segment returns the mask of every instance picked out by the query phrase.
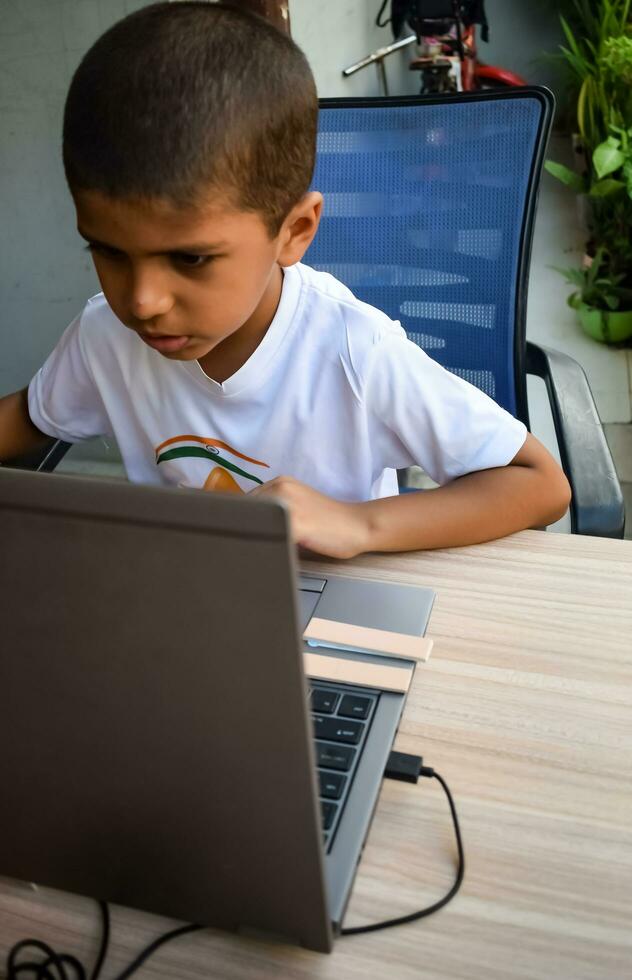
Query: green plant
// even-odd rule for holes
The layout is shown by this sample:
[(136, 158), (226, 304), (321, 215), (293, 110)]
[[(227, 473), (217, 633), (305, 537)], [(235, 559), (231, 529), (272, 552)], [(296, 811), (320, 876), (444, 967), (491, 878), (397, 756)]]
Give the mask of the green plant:
[(616, 123), (621, 126), (628, 117), (625, 108), (630, 106), (630, 88), (629, 75), (632, 46), (629, 21), (632, 0), (568, 0), (567, 16), (561, 15), (560, 19), (566, 42), (553, 58), (564, 65), (568, 70), (572, 86), (577, 96), (577, 123), (579, 132), (589, 151), (605, 139), (614, 113)]
[(578, 288), (569, 296), (567, 302), (573, 309), (578, 309), (582, 304), (599, 309), (615, 311), (632, 308), (632, 288), (624, 284), (626, 277), (624, 273), (611, 273), (605, 248), (600, 247), (592, 260), (581, 268), (556, 268), (569, 283)]
[(609, 136), (593, 150), (590, 171), (585, 177), (553, 161), (547, 161), (545, 165), (547, 170), (576, 192), (588, 195), (591, 202), (589, 229), (590, 239), (586, 246), (587, 252), (595, 255), (590, 269), (560, 270), (571, 283), (580, 287), (582, 302), (603, 309), (632, 308), (632, 127), (626, 130), (611, 123)]
[(567, 0), (567, 15), (560, 18), (567, 44), (561, 47), (558, 57), (570, 70), (577, 90), (577, 123), (586, 157), (587, 173), (581, 174), (554, 161), (546, 161), (545, 169), (578, 194), (586, 195), (589, 203), (587, 255), (594, 257), (582, 269), (558, 269), (577, 289), (569, 298), (569, 304), (577, 309), (584, 305), (603, 311), (620, 311), (632, 309), (632, 26), (630, 22), (632, 0)]
[(591, 172), (585, 175), (581, 175), (562, 164), (547, 160), (544, 168), (555, 177), (578, 193), (587, 194), (593, 198), (604, 198), (623, 192), (632, 200), (632, 127), (626, 130), (611, 122), (608, 137), (594, 149), (591, 155)]

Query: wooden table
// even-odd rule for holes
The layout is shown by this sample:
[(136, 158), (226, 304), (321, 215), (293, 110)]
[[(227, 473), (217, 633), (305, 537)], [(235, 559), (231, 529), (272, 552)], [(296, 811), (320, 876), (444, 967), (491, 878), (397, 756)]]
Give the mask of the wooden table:
[[(395, 556), (365, 556), (343, 565), (346, 573), (430, 585), (438, 592), (429, 631), (436, 642), (431, 660), (418, 669), (396, 746), (419, 754), (448, 780), (460, 815), (466, 852), (466, 878), (460, 894), (444, 910), (418, 923), (365, 936), (341, 938), (330, 956), (208, 930), (183, 937), (158, 952), (139, 972), (140, 978), (216, 978), (222, 980), (309, 978), (344, 980), (383, 978), (583, 980), (627, 980), (632, 971), (632, 542), (527, 531), (483, 546)], [(446, 799), (434, 779), (416, 785), (385, 783), (345, 925), (389, 917), (428, 905), (444, 893), (453, 880), (455, 849)], [(97, 910), (91, 900), (6, 880), (0, 880), (0, 961), (12, 943), (34, 935), (92, 962), (99, 934)], [(102, 977), (108, 980), (171, 922), (136, 911), (114, 908), (111, 950)], [(309, 565), (314, 571), (340, 569), (340, 563)]]

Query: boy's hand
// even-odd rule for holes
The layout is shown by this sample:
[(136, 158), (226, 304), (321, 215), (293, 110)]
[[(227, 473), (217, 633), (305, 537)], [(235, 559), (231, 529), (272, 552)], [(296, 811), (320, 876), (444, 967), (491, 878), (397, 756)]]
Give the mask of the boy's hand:
[(350, 558), (366, 550), (368, 546), (368, 531), (362, 505), (337, 501), (290, 477), (280, 476), (250, 492), (248, 496), (272, 497), (283, 502), (289, 509), (292, 536), (298, 546), (328, 557), (337, 558)]

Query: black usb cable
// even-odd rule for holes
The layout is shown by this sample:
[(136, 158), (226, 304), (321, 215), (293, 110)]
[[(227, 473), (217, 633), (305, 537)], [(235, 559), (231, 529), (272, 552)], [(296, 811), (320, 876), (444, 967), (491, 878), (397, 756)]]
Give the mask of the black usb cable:
[[(98, 980), (108, 949), (110, 929), (109, 909), (107, 903), (98, 901), (102, 922), (101, 942), (94, 966), (89, 976), (80, 961), (73, 955), (55, 952), (47, 943), (34, 939), (23, 940), (12, 947), (7, 960), (7, 980), (18, 980), (22, 977), (27, 977), (31, 980)], [(388, 778), (416, 783), (420, 777), (435, 778), (442, 786), (449, 802), (455, 833), (458, 855), (457, 873), (454, 884), (445, 896), (435, 903), (421, 910), (388, 920), (361, 926), (344, 928), (340, 931), (342, 936), (356, 935), (379, 930), (412, 922), (432, 914), (447, 904), (459, 890), (464, 876), (464, 855), (459, 823), (453, 799), (445, 780), (431, 768), (424, 766), (422, 757), (398, 752), (391, 752), (384, 775)], [(127, 980), (162, 945), (182, 935), (201, 929), (201, 925), (192, 924), (179, 927), (164, 934), (146, 946), (136, 957), (114, 980)], [(32, 954), (33, 950), (45, 956), (39, 963), (31, 959), (18, 961), (27, 950)]]
[[(18, 980), (23, 976), (33, 980), (98, 980), (108, 949), (110, 929), (109, 907), (104, 901), (98, 901), (102, 922), (101, 942), (95, 963), (89, 977), (82, 963), (75, 957), (69, 954), (57, 953), (47, 944), (35, 939), (29, 939), (19, 942), (11, 949), (7, 961), (7, 980)], [(163, 944), (184, 934), (201, 929), (202, 925), (190, 924), (169, 931), (147, 945), (123, 971), (116, 976), (113, 980), (127, 980)], [(34, 950), (44, 954), (44, 959), (39, 962), (23, 959), (19, 962), (20, 955), (27, 950)]]
[(458, 855), (457, 872), (453, 885), (444, 897), (426, 908), (398, 917), (366, 925), (341, 929), (341, 935), (346, 936), (376, 931), (412, 922), (427, 916), (437, 911), (447, 904), (454, 897), (461, 887), (465, 871), (464, 853), (459, 823), (454, 802), (448, 786), (444, 779), (430, 767), (424, 766), (422, 757), (414, 755), (392, 751), (389, 756), (384, 775), (387, 778), (414, 783), (418, 782), (419, 777), (434, 778), (440, 783), (447, 797), (454, 827)]

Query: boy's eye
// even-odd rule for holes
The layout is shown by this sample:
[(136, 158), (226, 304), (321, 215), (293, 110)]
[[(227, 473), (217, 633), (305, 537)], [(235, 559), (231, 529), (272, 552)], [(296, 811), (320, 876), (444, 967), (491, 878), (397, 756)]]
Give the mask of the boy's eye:
[(188, 268), (200, 268), (212, 261), (213, 256), (179, 252), (177, 253), (173, 253), (172, 257), (175, 262)]
[[(187, 253), (183, 252), (172, 252), (170, 256), (171, 261), (175, 264), (188, 269), (196, 269), (201, 268), (215, 259), (215, 255)], [(113, 247), (97, 242), (88, 242), (85, 249), (93, 253), (111, 259), (117, 259), (123, 257), (125, 253)]]

